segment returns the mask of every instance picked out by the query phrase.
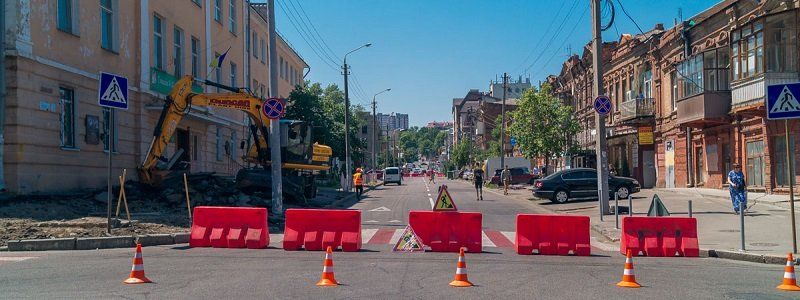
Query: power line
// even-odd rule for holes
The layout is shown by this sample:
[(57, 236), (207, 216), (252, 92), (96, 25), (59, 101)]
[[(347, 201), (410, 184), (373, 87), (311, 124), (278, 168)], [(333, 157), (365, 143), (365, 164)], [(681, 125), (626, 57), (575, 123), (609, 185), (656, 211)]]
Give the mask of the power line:
[(287, 16), (293, 28), (297, 31), (300, 36), (311, 49), (315, 54), (318, 57), (329, 67), (334, 71), (338, 71), (339, 67), (332, 63), (325, 57), (319, 53), (317, 49), (308, 39), (299, 28), (293, 19), (288, 13), (281, 2), (277, 1), (278, 5), (281, 9)]
[(325, 47), (333, 56), (333, 57), (337, 59), (337, 61), (341, 59), (336, 55), (335, 51), (332, 50), (325, 41), (325, 40), (321, 35), (314, 25), (310, 20), (303, 7), (301, 2), (299, 1), (296, 2), (302, 13), (309, 22), (313, 30), (322, 42)]
[[(567, 1), (561, 1), (561, 5), (557, 11), (553, 16), (553, 20), (549, 23), (547, 29), (546, 29), (542, 32), (541, 37), (543, 38), (546, 33), (550, 32), (550, 30), (563, 9)], [(525, 66), (528, 60), (535, 52), (541, 45), (540, 43), (536, 44), (526, 56), (521, 63), (520, 68)]]
[(569, 18), (579, 2), (578, 0), (575, 0), (569, 11), (565, 17), (563, 18), (561, 23), (550, 39), (545, 45), (545, 49), (539, 53), (534, 61), (527, 67), (523, 71), (523, 73), (527, 72), (531, 68), (539, 61), (544, 54), (550, 47), (563, 28), (563, 26)]
[[(578, 20), (570, 31), (568, 35), (568, 37), (573, 35), (573, 34), (580, 24), (581, 19), (585, 16), (587, 12), (589, 7), (585, 7), (585, 8), (578, 19)], [(549, 58), (544, 64), (545, 66), (549, 64), (552, 60), (553, 58), (557, 56), (557, 52)], [(565, 38), (559, 48), (563, 48), (564, 44), (568, 41), (568, 38)]]
[(638, 24), (628, 13), (622, 4), (620, 0), (616, 0), (626, 17), (631, 20), (640, 32), (640, 33), (644, 35), (644, 33), (640, 26)]
[(304, 29), (304, 32), (315, 45), (320, 52), (328, 59), (333, 62), (338, 62), (338, 60), (333, 58), (323, 47), (317, 36), (313, 34), (313, 33), (305, 19), (300, 14), (292, 1), (286, 0), (284, 4), (283, 4), (287, 11), (291, 12), (296, 19), (297, 23), (301, 26), (301, 29)]

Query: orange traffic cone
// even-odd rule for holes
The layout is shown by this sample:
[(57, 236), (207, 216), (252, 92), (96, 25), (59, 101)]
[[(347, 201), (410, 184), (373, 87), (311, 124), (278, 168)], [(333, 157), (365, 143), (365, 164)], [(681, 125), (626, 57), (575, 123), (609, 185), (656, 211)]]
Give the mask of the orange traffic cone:
[(776, 287), (777, 289), (789, 291), (800, 291), (800, 286), (797, 285), (794, 268), (794, 260), (792, 254), (793, 253), (789, 253), (787, 258), (787, 262), (785, 268), (782, 284)]
[(130, 284), (151, 283), (152, 281), (148, 279), (145, 275), (143, 265), (143, 261), (141, 244), (137, 244), (136, 251), (135, 255), (133, 259), (133, 263), (131, 271), (129, 278), (124, 281), (125, 284)]
[(631, 250), (628, 250), (627, 253), (624, 272), (623, 276), (621, 281), (616, 284), (617, 286), (621, 287), (634, 288), (638, 288), (642, 286), (636, 282), (633, 267), (633, 262), (632, 257)]
[(468, 280), (467, 269), (466, 265), (465, 258), (464, 248), (461, 248), (460, 251), (454, 280), (448, 285), (458, 287), (470, 287), (474, 285)]
[(325, 258), (323, 265), (323, 272), (320, 281), (315, 285), (320, 286), (336, 286), (340, 284), (336, 280), (334, 275), (332, 253), (332, 247), (328, 245)]

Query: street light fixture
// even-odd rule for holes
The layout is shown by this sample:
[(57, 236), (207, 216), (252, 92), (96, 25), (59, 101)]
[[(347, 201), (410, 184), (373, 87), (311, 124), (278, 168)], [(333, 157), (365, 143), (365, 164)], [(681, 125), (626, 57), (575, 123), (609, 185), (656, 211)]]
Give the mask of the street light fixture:
[(350, 106), (348, 86), (348, 72), (349, 68), (347, 64), (347, 55), (366, 47), (369, 47), (373, 44), (368, 43), (348, 52), (344, 55), (343, 62), (344, 88), (345, 98), (345, 112), (344, 116), (345, 134), (345, 173), (347, 178), (346, 187), (345, 191), (349, 192), (352, 182), (351, 163), (351, 159), (349, 141), (349, 110)]
[(376, 149), (376, 133), (377, 129), (376, 102), (376, 96), (385, 92), (392, 91), (388, 88), (376, 94), (373, 96), (372, 107), (373, 119), (372, 142), (372, 149), (371, 153), (372, 159), (372, 168), (375, 169), (377, 168)]

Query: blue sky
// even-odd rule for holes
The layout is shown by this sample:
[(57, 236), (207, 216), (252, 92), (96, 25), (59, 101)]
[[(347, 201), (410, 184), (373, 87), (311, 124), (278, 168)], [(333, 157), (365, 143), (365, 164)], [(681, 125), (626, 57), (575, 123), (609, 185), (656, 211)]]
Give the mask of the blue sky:
[[(351, 103), (368, 105), (374, 94), (390, 87), (392, 91), (378, 95), (378, 112), (393, 112), (408, 113), (412, 127), (436, 120), (451, 120), (452, 98), (463, 97), (469, 89), (488, 90), (489, 81), (502, 76), (505, 71), (513, 78), (529, 76), (534, 84), (552, 74), (558, 73), (562, 62), (567, 58), (569, 47), (578, 54), (591, 37), (589, 0), (439, 1), (409, 0), (405, 1), (329, 0), (276, 0), (277, 30), (293, 45), (311, 67), (307, 79), (326, 85), (332, 83), (343, 85), (340, 67), (343, 54), (368, 42), (374, 45), (349, 55), (348, 62), (351, 66)], [(669, 29), (681, 8), (685, 20), (720, 1), (694, 0), (612, 0), (616, 7), (615, 25), (603, 33), (604, 40), (617, 40), (622, 33), (637, 33), (636, 25), (624, 15), (617, 1), (621, 1), (626, 10), (645, 32), (661, 22)]]

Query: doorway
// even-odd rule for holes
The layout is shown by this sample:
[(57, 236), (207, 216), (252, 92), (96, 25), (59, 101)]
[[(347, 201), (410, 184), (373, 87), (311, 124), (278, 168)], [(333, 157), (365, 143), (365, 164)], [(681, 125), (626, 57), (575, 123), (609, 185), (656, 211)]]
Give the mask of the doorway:
[(180, 129), (176, 129), (176, 151), (181, 148), (183, 151), (176, 165), (176, 168), (190, 171), (191, 153), (191, 149), (190, 134), (189, 130), (182, 129), (178, 128)]
[(655, 165), (655, 150), (643, 150), (642, 153), (642, 164), (643, 168), (642, 173), (642, 180), (643, 178), (642, 187), (645, 188), (651, 188), (655, 186), (656, 180), (656, 173), (657, 173)]
[(674, 144), (674, 140), (667, 140), (665, 143), (665, 169), (666, 173), (665, 180), (665, 188), (675, 188), (675, 173), (674, 150), (675, 152)]

